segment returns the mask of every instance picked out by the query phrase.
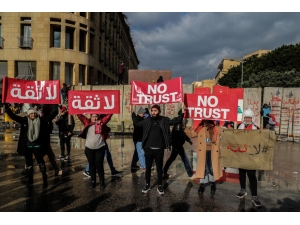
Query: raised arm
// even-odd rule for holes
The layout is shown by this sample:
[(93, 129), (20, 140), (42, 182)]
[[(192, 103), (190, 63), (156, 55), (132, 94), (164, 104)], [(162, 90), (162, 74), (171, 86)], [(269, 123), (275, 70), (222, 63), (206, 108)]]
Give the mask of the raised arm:
[(7, 106), (5, 106), (6, 110), (5, 111), (10, 118), (15, 121), (21, 124), (24, 122), (24, 117), (19, 116), (12, 112), (11, 108)]
[(169, 119), (168, 124), (169, 122), (169, 126), (178, 124), (182, 122), (184, 114), (182, 112), (182, 108), (178, 113), (178, 117), (172, 118), (174, 119)]
[(113, 115), (114, 114), (108, 114), (101, 119), (101, 120), (103, 124), (107, 124), (110, 120)]
[(77, 116), (80, 121), (85, 125), (87, 122), (88, 124), (89, 119), (85, 116), (82, 114), (78, 114)]

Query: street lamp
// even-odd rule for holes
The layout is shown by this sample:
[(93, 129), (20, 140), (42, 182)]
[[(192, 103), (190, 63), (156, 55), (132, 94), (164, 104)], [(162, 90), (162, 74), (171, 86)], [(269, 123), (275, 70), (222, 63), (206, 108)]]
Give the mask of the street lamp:
[(244, 62), (242, 58), (242, 61), (239, 61), (242, 63), (241, 72), (241, 88), (243, 85), (243, 64)]

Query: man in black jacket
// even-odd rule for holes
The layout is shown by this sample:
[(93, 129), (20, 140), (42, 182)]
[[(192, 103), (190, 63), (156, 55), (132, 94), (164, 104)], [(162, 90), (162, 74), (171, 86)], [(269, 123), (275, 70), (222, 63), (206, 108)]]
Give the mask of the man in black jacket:
[[(70, 125), (69, 123), (68, 112), (66, 107), (64, 106), (62, 106), (61, 110), (61, 114), (59, 118), (58, 119), (54, 119), (55, 122), (58, 126), (59, 130), (59, 134), (61, 151), (60, 159), (64, 159), (67, 161), (71, 160), (70, 159), (71, 142), (71, 138), (73, 134), (74, 126), (75, 128), (75, 123), (74, 119), (72, 115), (70, 115)], [(65, 144), (67, 148), (67, 154), (65, 157)]]
[(147, 193), (150, 189), (151, 168), (153, 160), (155, 160), (157, 172), (157, 183), (158, 185), (157, 190), (160, 195), (164, 195), (164, 190), (162, 186), (162, 171), (163, 165), (164, 149), (168, 149), (170, 146), (170, 130), (169, 126), (177, 124), (181, 122), (183, 117), (182, 110), (179, 111), (179, 116), (175, 118), (171, 119), (160, 115), (161, 110), (159, 105), (156, 104), (151, 107), (151, 117), (145, 119), (139, 122), (138, 123), (137, 116), (132, 112), (132, 119), (135, 127), (143, 127), (143, 136), (142, 140), (143, 148), (145, 152), (146, 166), (146, 186), (142, 190), (143, 193)]

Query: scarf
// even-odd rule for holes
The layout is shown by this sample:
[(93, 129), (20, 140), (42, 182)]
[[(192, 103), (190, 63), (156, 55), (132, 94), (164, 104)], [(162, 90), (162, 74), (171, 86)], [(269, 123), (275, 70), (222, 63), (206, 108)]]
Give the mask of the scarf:
[(27, 136), (29, 141), (32, 142), (38, 139), (40, 130), (40, 120), (41, 119), (37, 118), (33, 120), (32, 121), (29, 117), (28, 120), (28, 129)]

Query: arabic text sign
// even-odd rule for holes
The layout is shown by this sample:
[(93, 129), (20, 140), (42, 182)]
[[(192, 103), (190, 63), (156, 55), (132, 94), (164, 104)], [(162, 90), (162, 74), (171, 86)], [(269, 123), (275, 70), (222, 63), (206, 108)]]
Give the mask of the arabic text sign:
[(238, 99), (237, 95), (215, 93), (217, 94), (185, 94), (185, 104), (188, 110), (189, 118), (200, 119), (206, 119), (226, 121), (227, 120), (232, 121), (236, 121), (237, 117), (237, 109)]
[(229, 167), (246, 169), (251, 170), (272, 170), (273, 168), (274, 148), (276, 139), (274, 131), (266, 130), (238, 130), (228, 129), (221, 133), (221, 165), (224, 167)]
[(50, 104), (60, 104), (60, 84), (59, 80), (43, 81), (39, 81), (25, 80), (10, 78), (5, 77), (3, 80), (2, 101), (9, 103), (27, 103)]
[(68, 109), (70, 114), (120, 114), (120, 90), (82, 90), (78, 91), (68, 91)]
[(181, 77), (159, 83), (153, 83), (155, 84), (135, 81), (132, 81), (131, 86), (131, 94), (130, 105), (134, 105), (161, 104), (170, 103), (182, 102), (182, 97), (183, 93), (182, 82)]

